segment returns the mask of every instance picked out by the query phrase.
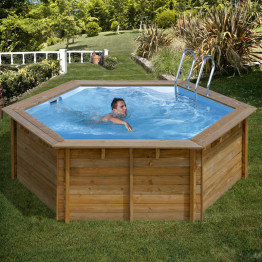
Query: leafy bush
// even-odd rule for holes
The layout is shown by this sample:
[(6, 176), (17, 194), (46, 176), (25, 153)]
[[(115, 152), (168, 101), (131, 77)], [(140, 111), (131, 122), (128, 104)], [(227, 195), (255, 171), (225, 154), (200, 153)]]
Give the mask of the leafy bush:
[(137, 55), (145, 58), (149, 58), (156, 52), (157, 52), (160, 47), (168, 46), (171, 42), (172, 38), (170, 34), (166, 34), (163, 29), (159, 29), (156, 25), (152, 25), (147, 28), (146, 25), (141, 33), (136, 39), (137, 44), (138, 42), (138, 47), (136, 51)]
[(0, 75), (1, 75), (7, 72), (8, 71), (13, 71), (17, 72), (19, 68), (18, 67), (20, 66), (8, 65), (1, 65), (0, 68)]
[(166, 28), (170, 27), (176, 23), (176, 15), (174, 11), (170, 10), (166, 10), (156, 16), (156, 22), (158, 26), (162, 28)]
[(53, 45), (59, 42), (60, 41), (62, 40), (60, 39), (55, 37), (51, 37), (47, 39), (46, 42), (47, 46)]
[[(196, 68), (199, 70), (202, 60), (205, 56), (210, 55), (214, 58), (216, 65), (216, 69), (221, 72), (225, 71), (228, 72), (232, 70), (237, 71), (239, 74), (244, 68), (245, 70), (247, 64), (255, 60), (257, 56), (257, 52), (254, 51), (254, 47), (258, 46), (262, 38), (262, 36), (256, 33), (254, 30), (258, 25), (259, 19), (259, 12), (254, 15), (252, 2), (248, 1), (247, 0), (247, 2), (240, 4), (235, 8), (211, 9), (212, 10), (207, 9), (207, 12), (200, 12), (197, 17), (192, 17), (181, 19), (175, 29), (176, 33), (185, 39), (187, 47), (192, 49), (196, 52), (197, 56)], [(206, 70), (211, 71), (211, 64), (207, 64)]]
[(118, 62), (116, 57), (106, 56), (105, 56), (103, 61), (103, 65), (106, 69), (111, 70), (116, 69)]
[(86, 33), (88, 37), (97, 36), (101, 30), (101, 27), (99, 27), (98, 23), (94, 22), (89, 22), (86, 27)]
[(17, 72), (13, 71), (8, 71), (1, 75), (0, 76), (0, 85), (3, 89), (2, 91), (3, 95), (7, 101), (11, 100), (14, 97), (18, 96), (28, 90), (34, 87), (47, 80), (53, 76), (59, 74), (60, 66), (59, 61), (45, 60), (40, 63), (31, 64), (27, 66), (21, 67)]
[[(182, 52), (179, 52), (173, 49), (168, 47), (169, 48), (163, 48), (156, 54), (152, 57), (153, 69), (154, 75), (155, 73), (158, 77), (160, 74), (167, 74), (175, 76), (182, 56)], [(183, 67), (181, 71), (181, 79), (187, 79), (191, 66), (192, 62), (192, 58), (189, 57), (191, 56), (186, 56), (184, 59), (183, 63)]]
[(117, 21), (113, 21), (111, 25), (111, 31), (115, 31), (116, 33), (118, 26), (118, 22)]

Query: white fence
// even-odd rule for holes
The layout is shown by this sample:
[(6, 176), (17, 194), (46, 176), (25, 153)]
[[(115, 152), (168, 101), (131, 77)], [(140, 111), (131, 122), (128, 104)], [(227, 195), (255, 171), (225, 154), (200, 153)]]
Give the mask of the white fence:
[[(41, 54), (45, 54), (45, 59), (48, 59), (48, 55), (51, 54), (55, 54), (57, 55), (56, 59), (61, 61), (60, 62), (60, 72), (63, 74), (67, 73), (67, 60), (69, 64), (70, 62), (71, 64), (71, 55), (74, 54), (80, 54), (80, 61), (81, 63), (88, 62), (92, 62), (92, 55), (95, 51), (95, 53), (100, 53), (103, 55), (108, 55), (108, 50), (106, 49), (102, 50), (104, 51), (99, 50), (89, 51), (79, 51), (73, 50), (67, 51), (67, 49), (61, 49), (58, 51), (41, 51), (21, 52), (4, 52), (0, 53), (0, 65), (2, 65), (2, 56), (5, 55), (10, 55), (11, 60), (10, 64), (13, 65), (14, 63), (14, 55), (22, 55), (22, 64), (26, 64), (26, 59), (25, 55), (33, 54), (34, 58), (34, 63), (38, 62), (37, 61), (37, 55)], [(88, 61), (84, 61), (84, 54), (89, 54), (89, 58), (90, 57)]]

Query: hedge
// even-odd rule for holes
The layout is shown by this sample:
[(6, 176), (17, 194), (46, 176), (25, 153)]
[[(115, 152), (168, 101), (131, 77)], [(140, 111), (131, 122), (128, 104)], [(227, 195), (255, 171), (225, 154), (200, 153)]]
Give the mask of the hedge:
[(60, 65), (59, 61), (49, 60), (41, 61), (43, 62), (28, 65), (21, 68), (16, 72), (14, 71), (8, 71), (1, 75), (0, 76), (0, 87), (2, 87), (2, 95), (6, 101), (10, 101), (14, 97), (18, 96), (30, 89), (35, 87), (41, 83), (49, 79), (54, 76), (59, 74), (60, 69)]

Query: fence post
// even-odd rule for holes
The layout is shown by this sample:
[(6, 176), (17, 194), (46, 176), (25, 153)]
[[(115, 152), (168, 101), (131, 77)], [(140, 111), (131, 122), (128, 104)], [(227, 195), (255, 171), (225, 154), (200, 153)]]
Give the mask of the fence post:
[(62, 74), (66, 74), (67, 72), (67, 49), (59, 49), (60, 57), (60, 73)]
[(106, 56), (108, 55), (108, 49), (104, 49), (103, 51), (103, 55)]

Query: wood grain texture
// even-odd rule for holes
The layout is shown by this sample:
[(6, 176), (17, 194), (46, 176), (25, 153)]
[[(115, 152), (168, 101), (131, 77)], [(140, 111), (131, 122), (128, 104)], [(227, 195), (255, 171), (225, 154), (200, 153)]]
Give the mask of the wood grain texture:
[(50, 208), (55, 211), (56, 209), (56, 158), (56, 154), (55, 150), (46, 144), (40, 139), (28, 130), (19, 125), (17, 128), (17, 177), (21, 183), (22, 183), (31, 191), (43, 202)]

